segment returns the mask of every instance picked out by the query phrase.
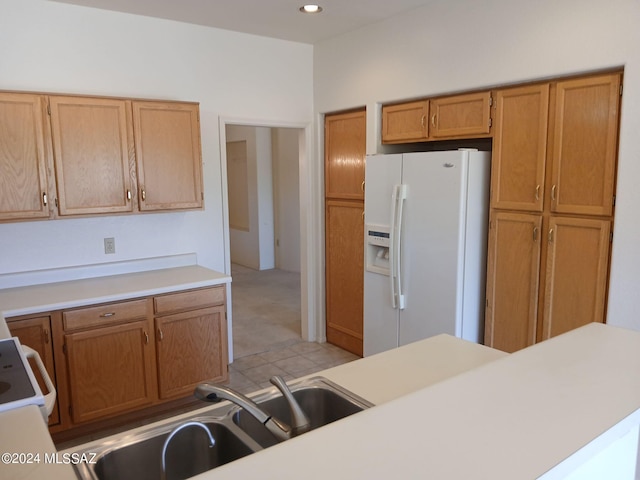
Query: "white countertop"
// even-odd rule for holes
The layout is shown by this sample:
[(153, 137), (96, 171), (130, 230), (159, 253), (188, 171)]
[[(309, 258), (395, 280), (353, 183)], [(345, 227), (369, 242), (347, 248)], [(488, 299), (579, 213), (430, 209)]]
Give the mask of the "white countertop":
[[(4, 289), (0, 290), (0, 339), (11, 337), (5, 319), (14, 316), (25, 315), (100, 303), (160, 294), (175, 291), (216, 285), (231, 282), (230, 276), (195, 265), (130, 273)], [(52, 456), (56, 451), (40, 412), (36, 407), (24, 407), (0, 414), (0, 454), (10, 453), (21, 454), (40, 454), (40, 463), (28, 463), (20, 462), (13, 464), (0, 463), (0, 479), (32, 479), (63, 480), (76, 478), (71, 467), (63, 459)], [(45, 453), (50, 456), (45, 460)]]
[[(254, 478), (281, 480), (301, 478), (324, 480), (329, 478), (406, 479), (474, 479), (508, 480), (544, 478), (565, 478), (565, 474), (579, 467), (587, 457), (583, 451), (593, 455), (595, 451), (591, 444), (602, 450), (640, 423), (640, 333), (599, 324), (591, 324), (422, 389), (196, 477), (200, 479), (223, 479)], [(358, 390), (361, 380), (327, 372), (326, 376), (366, 398), (375, 396), (375, 390), (388, 388), (382, 381)], [(429, 365), (416, 365), (397, 374), (423, 376)]]

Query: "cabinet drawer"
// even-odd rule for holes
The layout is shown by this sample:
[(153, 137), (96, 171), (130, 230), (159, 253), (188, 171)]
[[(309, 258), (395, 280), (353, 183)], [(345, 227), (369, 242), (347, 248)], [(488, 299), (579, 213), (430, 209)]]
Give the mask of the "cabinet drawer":
[(156, 314), (164, 314), (186, 310), (192, 310), (203, 307), (223, 304), (225, 297), (224, 287), (212, 287), (182, 292), (154, 297), (154, 310)]
[(112, 304), (107, 304), (91, 307), (67, 311), (63, 312), (63, 325), (65, 331), (83, 329), (137, 319), (144, 318), (147, 316), (147, 299), (136, 300)]

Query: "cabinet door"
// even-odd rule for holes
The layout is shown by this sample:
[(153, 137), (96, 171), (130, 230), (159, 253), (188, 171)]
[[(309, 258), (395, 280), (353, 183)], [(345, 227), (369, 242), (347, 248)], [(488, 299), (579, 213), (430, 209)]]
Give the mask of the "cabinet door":
[(325, 196), (333, 198), (356, 199), (364, 200), (364, 176), (366, 149), (366, 110), (361, 111), (329, 115), (325, 116)]
[(141, 102), (133, 101), (133, 116), (138, 177), (139, 198), (140, 210), (154, 210), (191, 209), (201, 208), (203, 204), (199, 112), (197, 104), (161, 102)]
[(49, 138), (45, 139), (45, 131), (43, 117), (43, 100), (42, 96), (24, 94), (0, 93), (0, 220), (44, 218), (50, 216), (47, 204), (47, 186), (45, 142), (49, 142)]
[(334, 201), (329, 199), (326, 204), (326, 307), (327, 341), (358, 355), (362, 355), (363, 347), (363, 327), (364, 233), (363, 215), (364, 207), (362, 202)]
[(486, 92), (476, 93), (431, 99), (429, 109), (430, 118), (429, 137), (434, 138), (456, 137), (489, 135), (491, 127), (490, 113), (491, 107), (491, 92)]
[(110, 327), (101, 328), (64, 335), (65, 341), (71, 405), (71, 418), (76, 424), (132, 410), (152, 403), (156, 397), (155, 386), (153, 345), (149, 341), (148, 321), (144, 320)]
[(544, 304), (543, 339), (547, 339), (591, 322), (604, 322), (610, 243), (610, 221), (592, 219), (551, 217), (549, 231), (547, 235), (548, 245)]
[(198, 384), (204, 382), (222, 382), (228, 379), (228, 361), (225, 310), (225, 306), (218, 306), (156, 318), (157, 361), (160, 399), (166, 399), (191, 395)]
[(497, 91), (496, 97), (496, 108), (492, 157), (491, 206), (495, 208), (542, 212), (543, 208), (544, 187), (547, 141), (549, 85), (544, 84)]
[[(7, 322), (9, 330), (12, 336), (18, 337), (21, 343), (37, 351), (44, 364), (48, 374), (55, 385), (55, 372), (52, 343), (51, 342), (51, 328), (49, 315), (25, 319), (12, 321), (11, 319)], [(42, 392), (46, 394), (48, 391), (43, 379), (35, 363), (30, 361), (31, 366)], [(56, 401), (54, 409), (49, 417), (48, 424), (52, 426), (59, 423), (59, 418), (58, 405)]]
[(77, 97), (61, 97), (53, 96), (49, 99), (51, 111), (51, 122), (59, 203), (58, 210), (60, 215), (132, 212), (129, 140), (128, 104), (125, 100)]
[(596, 215), (612, 215), (617, 151), (617, 147), (620, 89), (620, 74), (602, 76), (558, 82), (556, 97), (552, 175), (551, 212)]
[(508, 352), (513, 352), (533, 344), (536, 339), (538, 292), (541, 247), (540, 234), (542, 219), (541, 215), (534, 215), (494, 212), (491, 217), (488, 247), (487, 286), (487, 304), (485, 316), (485, 345)]
[(427, 140), (428, 134), (428, 128), (429, 100), (411, 102), (394, 105), (386, 105), (382, 107), (382, 143), (402, 143)]

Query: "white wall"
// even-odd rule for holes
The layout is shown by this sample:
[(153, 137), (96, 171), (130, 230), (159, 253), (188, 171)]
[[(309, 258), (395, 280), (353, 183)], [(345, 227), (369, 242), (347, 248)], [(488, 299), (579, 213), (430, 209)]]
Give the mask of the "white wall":
[[(196, 101), (200, 103), (205, 202), (205, 211), (0, 224), (0, 275), (18, 272), (195, 252), (200, 264), (221, 271), (225, 270), (220, 153), (218, 121), (220, 116), (235, 116), (286, 124), (312, 122), (312, 46), (174, 22), (38, 0), (0, 0), (0, 89), (104, 95)], [(116, 255), (105, 256), (103, 237), (116, 237)]]
[[(314, 49), (314, 79), (315, 109), (317, 114), (365, 105), (368, 113), (367, 150), (371, 154), (379, 149), (379, 104), (390, 101), (506, 84), (621, 66), (625, 68), (620, 138), (616, 215), (614, 232), (608, 318), (608, 323), (640, 330), (640, 223), (638, 216), (640, 205), (640, 100), (640, 2), (636, 0), (481, 0), (435, 0), (432, 4), (400, 16), (318, 44)], [(322, 156), (319, 151), (315, 161), (322, 162)], [(321, 211), (321, 206), (315, 205), (316, 211)]]
[(276, 232), (276, 267), (283, 270), (294, 272), (300, 272), (300, 205), (299, 190), (300, 186), (299, 175), (299, 137), (303, 131), (298, 129), (284, 128), (277, 128), (272, 131), (274, 178), (274, 208)]

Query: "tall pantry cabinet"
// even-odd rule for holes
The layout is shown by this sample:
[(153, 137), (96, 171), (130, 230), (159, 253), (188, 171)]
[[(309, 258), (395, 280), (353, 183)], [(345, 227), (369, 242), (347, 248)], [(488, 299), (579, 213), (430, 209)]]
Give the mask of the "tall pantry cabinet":
[(485, 344), (505, 351), (512, 352), (591, 322), (604, 322), (614, 208), (618, 128), (621, 87), (621, 73), (612, 73), (500, 90), (497, 94), (492, 164), (491, 207), (487, 275), (487, 300), (485, 318)]
[(353, 353), (361, 356), (363, 352), (363, 291), (364, 251), (363, 239), (364, 231), (364, 175), (366, 148), (366, 110), (362, 110), (326, 115), (325, 120), (325, 231), (326, 327), (327, 341)]

